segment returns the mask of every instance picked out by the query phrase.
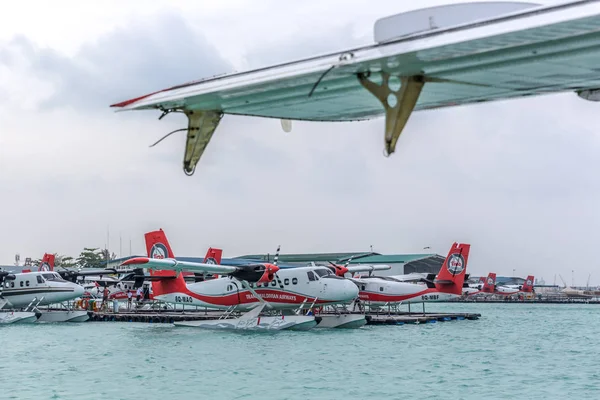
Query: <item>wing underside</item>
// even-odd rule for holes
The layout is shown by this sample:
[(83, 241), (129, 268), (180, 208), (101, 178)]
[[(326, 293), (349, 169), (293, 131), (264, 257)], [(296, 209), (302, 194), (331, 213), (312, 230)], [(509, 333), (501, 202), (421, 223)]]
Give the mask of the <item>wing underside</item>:
[[(600, 87), (600, 8), (598, 3), (587, 1), (564, 7), (545, 7), (543, 11), (505, 19), (418, 35), (395, 41), (244, 73), (222, 76), (165, 90), (134, 101), (127, 101), (116, 105), (125, 109), (182, 108), (189, 110), (218, 110), (224, 113), (304, 120), (340, 121), (364, 119), (384, 114), (380, 101), (362, 86), (356, 74), (366, 73), (373, 82), (382, 83), (381, 70), (395, 77), (423, 75), (426, 79), (414, 111), (464, 104)], [(401, 83), (393, 78), (389, 84), (397, 89)]]

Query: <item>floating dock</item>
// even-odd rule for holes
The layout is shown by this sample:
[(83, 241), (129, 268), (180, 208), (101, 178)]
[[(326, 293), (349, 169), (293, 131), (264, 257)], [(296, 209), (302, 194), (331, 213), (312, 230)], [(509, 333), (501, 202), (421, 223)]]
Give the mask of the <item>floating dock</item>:
[[(165, 323), (171, 324), (180, 321), (189, 321), (216, 320), (223, 317), (224, 311), (177, 311), (169, 310), (165, 311), (161, 310), (153, 311), (143, 310), (145, 311), (133, 311), (113, 313), (114, 312), (102, 312), (88, 311), (89, 321), (124, 322)], [(476, 320), (480, 318), (482, 314), (474, 313), (412, 313), (404, 312), (368, 313), (364, 314), (368, 325), (395, 325), (429, 323), (462, 320)], [(326, 312), (321, 315), (334, 315), (336, 314)], [(319, 313), (315, 318), (319, 321)], [(351, 314), (360, 314), (358, 313), (348, 313)]]
[(367, 325), (394, 325), (413, 324), (430, 323), (443, 322), (455, 320), (476, 320), (480, 318), (482, 314), (474, 313), (423, 313), (394, 312), (390, 313), (366, 313)]

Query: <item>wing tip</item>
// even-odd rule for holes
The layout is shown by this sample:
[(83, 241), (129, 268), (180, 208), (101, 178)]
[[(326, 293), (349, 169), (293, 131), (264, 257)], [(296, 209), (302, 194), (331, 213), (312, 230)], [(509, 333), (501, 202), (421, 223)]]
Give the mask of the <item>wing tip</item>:
[(150, 259), (146, 257), (136, 257), (125, 261), (119, 265), (122, 266), (133, 265), (144, 264), (148, 263)]

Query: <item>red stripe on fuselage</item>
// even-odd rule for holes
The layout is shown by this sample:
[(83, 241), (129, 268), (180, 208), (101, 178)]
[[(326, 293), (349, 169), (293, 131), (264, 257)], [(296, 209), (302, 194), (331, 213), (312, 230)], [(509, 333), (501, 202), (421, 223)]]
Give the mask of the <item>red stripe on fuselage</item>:
[[(224, 295), (209, 295), (197, 293), (190, 290), (187, 287), (180, 292), (193, 298), (208, 304), (219, 306), (230, 306), (234, 305), (255, 303), (259, 302), (249, 290), (242, 290), (238, 292), (234, 292)], [(266, 301), (274, 303), (296, 304), (299, 305), (305, 301), (312, 303), (315, 299), (309, 296), (279, 289), (265, 289), (258, 288), (254, 291)], [(317, 299), (316, 304), (338, 303), (336, 301), (324, 299)]]
[(446, 293), (434, 288), (429, 288), (415, 293), (403, 295), (397, 295), (389, 294), (367, 291), (359, 291), (359, 298), (366, 301), (385, 302), (398, 302), (403, 301), (424, 295), (433, 293), (446, 294)]

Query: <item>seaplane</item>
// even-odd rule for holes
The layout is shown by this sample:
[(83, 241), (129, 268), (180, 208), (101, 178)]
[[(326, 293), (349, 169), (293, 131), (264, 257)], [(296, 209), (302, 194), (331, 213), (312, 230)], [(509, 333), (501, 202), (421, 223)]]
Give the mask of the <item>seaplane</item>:
[(444, 301), (459, 297), (462, 292), (470, 249), (470, 244), (454, 243), (451, 248), (440, 270), (435, 279), (420, 279), (418, 283), (411, 283), (392, 276), (380, 276), (351, 278), (359, 288), (359, 298), (371, 307), (377, 308), (385, 306), (390, 306), (408, 303), (420, 303), (436, 301)]
[(502, 285), (502, 287), (509, 289), (516, 289), (519, 291), (516, 293), (521, 293), (525, 294), (529, 293), (533, 293), (535, 292), (534, 285), (534, 276), (531, 275), (527, 276), (527, 277), (522, 285), (516, 285), (512, 284), (508, 285)]
[(180, 113), (186, 116), (187, 125), (168, 134), (157, 142), (176, 132), (186, 132), (182, 171), (191, 176), (225, 114), (280, 119), (284, 132), (292, 131), (292, 120), (337, 122), (365, 120), (384, 116), (384, 156), (392, 154), (413, 112), (559, 93), (572, 93), (582, 100), (600, 102), (600, 74), (597, 69), (600, 58), (600, 0), (574, 0), (549, 5), (515, 1), (469, 2), (426, 8), (385, 17), (374, 22), (374, 44), (238, 73), (225, 74), (182, 84), (112, 104), (117, 111), (136, 110), (156, 110), (160, 112), (159, 120), (172, 113)]
[[(2, 308), (16, 310), (36, 310), (37, 322), (82, 322), (89, 318), (86, 311), (68, 309), (52, 310), (44, 310), (39, 307), (63, 303), (81, 297), (84, 293), (84, 288), (70, 280), (65, 280), (61, 274), (54, 270), (54, 255), (46, 253), (36, 272), (26, 268), (23, 272), (6, 275), (2, 280), (2, 296), (5, 302)], [(69, 270), (66, 274), (71, 277), (77, 272)]]
[[(145, 234), (148, 257), (136, 257), (123, 262), (121, 266), (149, 269), (154, 299), (170, 303), (198, 306), (223, 310), (230, 314), (233, 310), (246, 312), (242, 317), (212, 321), (175, 322), (176, 325), (220, 329), (278, 330), (287, 329), (303, 330), (315, 327), (318, 322), (314, 315), (301, 315), (301, 311), (306, 304), (311, 311), (314, 306), (349, 304), (358, 296), (358, 289), (352, 281), (335, 275), (329, 268), (308, 266), (280, 269), (277, 265), (277, 255), (274, 263), (259, 263), (236, 266), (177, 261), (164, 232), (160, 229)], [(340, 316), (320, 316), (321, 321), (337, 318), (344, 327), (353, 327), (366, 324), (364, 315), (356, 317)], [(186, 283), (182, 275), (182, 271), (219, 275), (217, 279), (210, 279), (194, 283)], [(261, 316), (262, 311), (278, 310), (283, 313), (279, 316)], [(328, 321), (324, 324), (330, 328), (337, 325)]]

